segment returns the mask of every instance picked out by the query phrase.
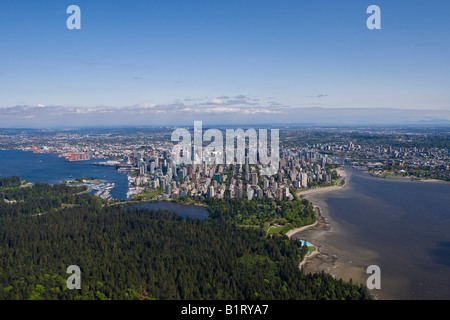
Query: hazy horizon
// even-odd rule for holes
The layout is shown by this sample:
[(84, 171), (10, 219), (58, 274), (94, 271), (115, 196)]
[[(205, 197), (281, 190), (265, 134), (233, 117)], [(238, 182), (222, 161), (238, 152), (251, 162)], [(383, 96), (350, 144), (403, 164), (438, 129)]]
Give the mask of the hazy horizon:
[(223, 108), (219, 109), (197, 108), (194, 112), (192, 107), (181, 105), (105, 107), (90, 108), (64, 107), (39, 107), (19, 106), (0, 109), (0, 128), (55, 128), (78, 127), (169, 126), (192, 126), (194, 122), (199, 120), (208, 126), (233, 125), (259, 125), (263, 124), (272, 125), (335, 125), (339, 126), (370, 125), (450, 125), (450, 111), (444, 110), (420, 110), (361, 108), (275, 108), (263, 110), (252, 108)]

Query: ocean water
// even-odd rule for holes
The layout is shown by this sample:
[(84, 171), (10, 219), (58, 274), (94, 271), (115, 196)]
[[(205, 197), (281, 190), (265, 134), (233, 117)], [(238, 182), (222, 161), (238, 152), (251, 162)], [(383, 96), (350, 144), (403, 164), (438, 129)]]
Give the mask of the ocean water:
[[(92, 164), (100, 160), (94, 160), (74, 162), (69, 162), (55, 154), (33, 154), (32, 152), (12, 151), (0, 151), (0, 177), (13, 176), (18, 176), (33, 183), (40, 182), (52, 184), (58, 184), (65, 180), (83, 176), (89, 178), (103, 179), (115, 183), (115, 187), (111, 192), (112, 197), (116, 199), (126, 200), (126, 196), (128, 188), (128, 180), (126, 174), (117, 172), (115, 167), (99, 166)], [(131, 205), (131, 207), (168, 210), (176, 213), (184, 217), (190, 217), (203, 219), (208, 217), (209, 213), (206, 208), (198, 206), (184, 205), (166, 201), (162, 201)]]
[(125, 200), (128, 188), (128, 180), (126, 174), (116, 172), (115, 167), (99, 166), (92, 164), (101, 160), (94, 160), (74, 162), (68, 162), (63, 158), (59, 158), (57, 154), (34, 154), (31, 152), (25, 152), (18, 150), (14, 150), (8, 151), (0, 150), (0, 177), (13, 176), (17, 176), (33, 183), (40, 182), (51, 184), (58, 184), (65, 180), (71, 180), (70, 175), (74, 178), (81, 177), (93, 178), (106, 180), (115, 183), (115, 187), (111, 192), (111, 196), (116, 199)]
[(310, 200), (324, 205), (331, 221), (331, 231), (322, 233), (321, 239), (314, 240), (326, 247), (351, 266), (366, 267), (370, 265), (379, 265), (381, 272), (381, 290), (373, 290), (381, 296), (391, 299), (450, 299), (450, 183), (417, 182), (373, 177), (365, 173), (348, 168), (346, 171), (348, 175), (346, 188), (335, 192), (314, 195)]

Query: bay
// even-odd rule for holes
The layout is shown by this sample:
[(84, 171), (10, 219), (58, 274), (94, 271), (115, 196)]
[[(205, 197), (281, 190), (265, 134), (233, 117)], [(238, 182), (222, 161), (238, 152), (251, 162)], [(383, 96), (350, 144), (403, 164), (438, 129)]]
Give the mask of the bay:
[(450, 299), (450, 184), (438, 182), (423, 182), (395, 179), (385, 179), (371, 176), (350, 168), (346, 169), (347, 176), (346, 186), (341, 190), (306, 196), (307, 199), (320, 206), (329, 225), (329, 229), (310, 230), (298, 235), (319, 246), (322, 252), (328, 256), (329, 260), (319, 258), (308, 267), (311, 272), (323, 269), (337, 276), (348, 276), (364, 284), (369, 275), (365, 272), (369, 265), (379, 265), (381, 272), (381, 290), (371, 290), (375, 296), (381, 299), (406, 299), (411, 300)]
[[(126, 174), (117, 172), (115, 167), (93, 165), (97, 160), (69, 162), (55, 154), (35, 154), (31, 152), (25, 152), (18, 150), (9, 150), (11, 151), (0, 150), (0, 177), (17, 176), (30, 182), (35, 183), (39, 182), (51, 184), (58, 184), (65, 180), (70, 180), (74, 178), (81, 177), (101, 179), (116, 185), (111, 191), (111, 196), (115, 199), (126, 200), (126, 196), (128, 188), (128, 180)], [(158, 201), (131, 205), (128, 208), (146, 208), (152, 210), (166, 210), (174, 212), (184, 217), (188, 217), (203, 219), (208, 217), (209, 213), (205, 207), (180, 204), (168, 201)]]
[(16, 176), (33, 183), (39, 182), (51, 184), (59, 184), (64, 180), (71, 180), (75, 178), (82, 177), (100, 179), (114, 183), (115, 187), (111, 191), (111, 196), (116, 199), (125, 200), (128, 187), (128, 182), (127, 175), (119, 172), (113, 167), (101, 166), (93, 165), (100, 160), (94, 160), (70, 162), (63, 158), (59, 158), (57, 154), (37, 154), (30, 152), (24, 152), (20, 150), (0, 150), (0, 177)]

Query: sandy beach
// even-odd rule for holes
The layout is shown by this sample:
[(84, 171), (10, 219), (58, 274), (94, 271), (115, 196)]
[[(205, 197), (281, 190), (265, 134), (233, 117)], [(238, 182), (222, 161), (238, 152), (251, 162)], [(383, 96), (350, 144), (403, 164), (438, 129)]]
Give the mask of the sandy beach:
[[(294, 234), (296, 234), (303, 231), (315, 226), (319, 223), (318, 222), (317, 220), (314, 224), (309, 225), (293, 229), (292, 229), (286, 233), (286, 237), (287, 235), (290, 239)], [(316, 205), (315, 208), (317, 208)]]
[[(317, 248), (316, 250), (308, 255), (300, 265), (305, 273), (319, 273), (323, 271), (338, 279), (342, 279), (347, 282), (351, 279), (354, 283), (365, 284), (368, 276), (366, 269), (376, 257), (375, 253), (359, 247), (353, 243), (347, 243), (343, 246), (341, 236), (345, 231), (341, 230), (337, 224), (332, 221), (328, 213), (325, 193), (332, 192), (344, 192), (348, 187), (348, 181), (350, 178), (343, 168), (339, 168), (338, 172), (341, 177), (341, 185), (329, 187), (306, 190), (297, 194), (308, 200), (314, 205), (317, 216), (317, 220), (314, 224), (291, 230), (286, 235), (294, 239), (301, 239), (307, 241)], [(374, 295), (374, 299), (387, 298)], [(340, 246), (334, 246), (339, 240)], [(346, 250), (341, 250), (344, 246)]]
[[(297, 234), (308, 229), (312, 228), (318, 224), (319, 223), (320, 215), (320, 209), (318, 206), (314, 206), (315, 212), (316, 213), (317, 221), (313, 224), (293, 229), (287, 232), (286, 235), (290, 238), (296, 234)], [(307, 254), (299, 265), (299, 268), (301, 268), (306, 264), (307, 260), (319, 254), (319, 252), (318, 247), (314, 246), (314, 244), (311, 244), (315, 247), (315, 251), (311, 252), (307, 252), (309, 253)]]
[(296, 194), (299, 196), (303, 196), (312, 194), (321, 193), (339, 190), (345, 187), (345, 183), (347, 175), (344, 169), (340, 167), (336, 169), (337, 172), (341, 178), (341, 179), (338, 183), (339, 185), (324, 187), (319, 187), (311, 189), (301, 190)]
[(390, 179), (402, 181), (413, 182), (433, 183), (439, 183), (450, 184), (450, 181), (448, 181), (437, 179), (430, 179), (420, 178), (409, 176), (404, 176), (406, 177), (400, 176), (386, 176), (378, 174), (374, 174), (367, 171), (366, 172), (371, 176), (383, 179)]
[(449, 184), (450, 182), (450, 181), (446, 181), (437, 179), (423, 179), (419, 180), (415, 180), (417, 181), (427, 183), (440, 183)]

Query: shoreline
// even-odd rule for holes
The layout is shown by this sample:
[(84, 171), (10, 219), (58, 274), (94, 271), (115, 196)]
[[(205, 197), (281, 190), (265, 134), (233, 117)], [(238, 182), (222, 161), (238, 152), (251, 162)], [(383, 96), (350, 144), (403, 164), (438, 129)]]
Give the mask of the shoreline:
[[(366, 284), (365, 271), (353, 263), (352, 254), (351, 250), (338, 251), (332, 246), (332, 242), (325, 237), (339, 232), (339, 226), (334, 223), (330, 219), (325, 202), (326, 196), (322, 196), (326, 192), (335, 192), (338, 190), (346, 190), (348, 187), (348, 181), (349, 177), (341, 166), (337, 172), (341, 177), (340, 186), (327, 187), (310, 190), (310, 192), (298, 192), (299, 196), (306, 196), (305, 198), (313, 204), (317, 217), (317, 221), (313, 224), (291, 230), (289, 234), (285, 234), (291, 238), (299, 238), (304, 239), (310, 243), (317, 242), (313, 246), (317, 249), (306, 256), (299, 266), (305, 273), (325, 272), (333, 276), (334, 278), (341, 279), (347, 282), (351, 280), (355, 283), (362, 284)], [(374, 295), (370, 292), (373, 297), (377, 299)]]
[[(317, 225), (318, 224), (318, 220), (312, 224), (308, 225), (293, 229), (289, 230), (285, 235), (290, 238), (297, 233), (298, 233), (313, 227)], [(320, 211), (320, 208), (316, 206), (314, 206), (314, 209), (318, 208)], [(317, 211), (316, 213), (316, 219), (317, 217)]]
[[(306, 228), (298, 229), (289, 235), (294, 239), (301, 239), (313, 243), (319, 252), (307, 255), (299, 266), (305, 274), (324, 272), (338, 279), (360, 285), (365, 285), (369, 276), (367, 269), (368, 265), (389, 264), (382, 257), (382, 253), (377, 248), (360, 244), (357, 237), (347, 225), (338, 223), (340, 216), (331, 216), (328, 207), (328, 199), (350, 197), (358, 186), (351, 184), (352, 177), (358, 173), (346, 166), (347, 173), (344, 187), (338, 188), (326, 188), (317, 192), (309, 192), (304, 198), (320, 209), (321, 215), (318, 222)], [(392, 277), (392, 281), (381, 290), (366, 290), (373, 300), (396, 300), (412, 294), (404, 291), (403, 285), (408, 283), (408, 279), (398, 279)], [(449, 183), (441, 180), (412, 180), (403, 178), (395, 179), (384, 178), (387, 180), (393, 180), (408, 183), (429, 183), (444, 184)], [(325, 191), (336, 192), (336, 190), (345, 190), (345, 193), (326, 194)], [(361, 172), (375, 179), (380, 177)]]
[(428, 178), (430, 179), (424, 178), (418, 178), (414, 176), (391, 176), (376, 174), (372, 173), (368, 171), (362, 171), (365, 173), (373, 177), (384, 179), (389, 179), (408, 182), (413, 182), (434, 183), (440, 183), (449, 184), (450, 182), (450, 181), (443, 180), (434, 178)]
[(297, 192), (297, 196), (301, 196), (319, 193), (328, 192), (338, 190), (340, 190), (344, 188), (346, 184), (346, 181), (347, 175), (343, 167), (340, 167), (336, 169), (336, 170), (340, 178), (337, 182), (338, 185), (336, 185), (325, 187), (319, 187), (312, 189), (301, 190)]
[[(290, 230), (286, 233), (286, 235), (290, 240), (296, 234), (306, 230), (314, 227), (318, 225), (320, 219), (322, 219), (321, 210), (319, 206), (313, 205), (314, 207), (314, 211), (317, 219), (315, 223), (297, 228)], [(320, 253), (318, 246), (317, 246), (313, 244), (308, 241), (315, 250), (311, 252), (309, 251), (300, 263), (299, 265), (299, 269), (302, 269), (304, 265), (309, 261), (307, 260), (312, 258)]]
[[(335, 192), (338, 190), (349, 190), (348, 182), (351, 178), (342, 167), (338, 171), (341, 177), (342, 186), (337, 186), (334, 188), (325, 188), (319, 192), (311, 192), (304, 198), (312, 203), (318, 214), (318, 219), (315, 224), (296, 232), (291, 235), (294, 238), (304, 239), (310, 243), (314, 242), (317, 250), (307, 255), (299, 266), (305, 274), (325, 272), (334, 278), (360, 285), (366, 285), (367, 278), (366, 267), (371, 264), (365, 262), (374, 260), (377, 253), (355, 246), (351, 243), (343, 247), (334, 245), (335, 239), (346, 232), (330, 217), (326, 203), (327, 195), (323, 195), (326, 191)], [(375, 300), (386, 299), (390, 299), (372, 290), (368, 290), (369, 295)]]

